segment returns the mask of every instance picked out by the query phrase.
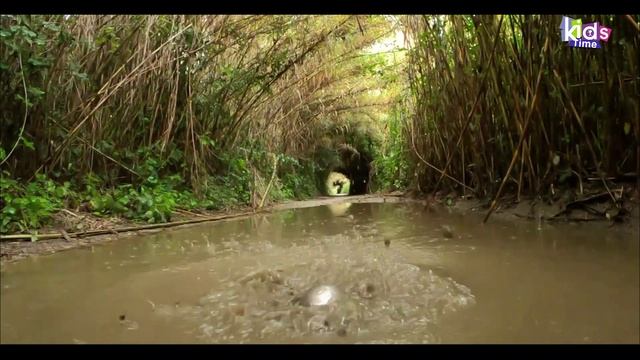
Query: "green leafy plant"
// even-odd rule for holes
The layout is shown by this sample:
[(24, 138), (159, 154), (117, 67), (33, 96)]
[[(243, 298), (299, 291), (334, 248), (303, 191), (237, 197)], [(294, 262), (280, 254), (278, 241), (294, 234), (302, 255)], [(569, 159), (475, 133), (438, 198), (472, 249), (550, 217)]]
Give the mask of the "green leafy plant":
[(69, 182), (59, 185), (42, 175), (37, 175), (36, 180), (23, 187), (17, 180), (11, 179), (8, 172), (4, 171), (0, 179), (1, 207), (0, 233), (6, 233), (20, 231), (35, 230), (44, 225), (50, 220), (51, 215), (65, 206), (65, 200), (75, 196), (75, 192), (71, 191)]

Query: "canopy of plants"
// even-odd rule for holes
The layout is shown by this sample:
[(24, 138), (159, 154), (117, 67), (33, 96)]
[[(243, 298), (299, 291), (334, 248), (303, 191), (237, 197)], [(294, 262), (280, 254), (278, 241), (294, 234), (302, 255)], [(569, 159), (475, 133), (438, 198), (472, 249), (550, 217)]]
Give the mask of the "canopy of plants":
[(519, 196), (554, 194), (559, 187), (580, 187), (589, 179), (602, 180), (640, 172), (639, 15), (567, 15), (611, 27), (611, 38), (598, 49), (571, 48), (560, 39), (561, 15), (323, 16), (195, 16), (55, 15), (19, 16), (1, 15), (0, 20), (0, 190), (0, 233), (35, 230), (62, 208), (83, 209), (102, 216), (117, 215), (149, 222), (167, 222), (175, 209), (217, 209), (238, 205), (263, 206), (267, 201), (313, 196), (325, 190), (329, 174), (337, 170), (350, 178), (349, 192), (406, 189), (428, 192), (446, 189), (479, 197), (498, 197), (502, 191)]
[(374, 44), (398, 31), (398, 23), (381, 16), (200, 16), (50, 15), (15, 16), (1, 15), (0, 22), (0, 169), (2, 173), (2, 217), (0, 233), (23, 231), (40, 227), (52, 213), (63, 208), (84, 209), (100, 215), (119, 215), (151, 222), (168, 221), (174, 209), (216, 209), (236, 205), (264, 206), (265, 200), (309, 197), (323, 189), (326, 175), (341, 162), (338, 147), (351, 141), (366, 147), (381, 141), (383, 116), (394, 102), (400, 87), (397, 74), (387, 56), (366, 51)]

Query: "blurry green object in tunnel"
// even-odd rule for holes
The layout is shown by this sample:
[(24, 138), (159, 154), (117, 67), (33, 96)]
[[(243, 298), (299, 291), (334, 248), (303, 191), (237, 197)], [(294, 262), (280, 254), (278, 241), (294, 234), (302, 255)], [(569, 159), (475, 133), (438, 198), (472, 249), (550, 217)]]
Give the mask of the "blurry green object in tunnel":
[(328, 176), (326, 182), (326, 191), (329, 196), (344, 196), (349, 194), (350, 184), (350, 180), (344, 174), (337, 172), (331, 172)]

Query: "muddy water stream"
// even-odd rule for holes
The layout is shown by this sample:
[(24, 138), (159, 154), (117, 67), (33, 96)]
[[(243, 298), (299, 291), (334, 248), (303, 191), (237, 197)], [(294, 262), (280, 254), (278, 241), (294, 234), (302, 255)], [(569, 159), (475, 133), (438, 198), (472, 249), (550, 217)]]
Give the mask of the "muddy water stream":
[(541, 225), (522, 221), (507, 222), (495, 219), (481, 226), (481, 214), (428, 213), (415, 204), (345, 203), (279, 212), (242, 219), (166, 230), (156, 234), (124, 239), (90, 249), (78, 249), (7, 264), (1, 274), (1, 343), (562, 343), (640, 343), (639, 282), (639, 235), (637, 230), (621, 231), (599, 223)]

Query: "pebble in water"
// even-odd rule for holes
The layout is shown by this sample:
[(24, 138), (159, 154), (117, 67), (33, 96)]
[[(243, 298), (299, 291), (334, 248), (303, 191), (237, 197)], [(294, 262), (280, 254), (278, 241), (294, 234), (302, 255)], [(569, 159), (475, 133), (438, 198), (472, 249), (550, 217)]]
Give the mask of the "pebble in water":
[(444, 225), (446, 226), (443, 226), (443, 234), (445, 238), (453, 238), (453, 233), (452, 229), (448, 226)]
[(374, 297), (375, 287), (373, 284), (369, 283), (363, 283), (359, 285), (358, 289), (358, 293), (361, 297), (366, 299), (370, 299)]
[(303, 296), (301, 300), (301, 304), (307, 306), (321, 306), (328, 305), (333, 303), (337, 300), (338, 296), (338, 291), (335, 287), (326, 285), (321, 285), (310, 290)]
[(138, 323), (134, 321), (130, 320), (127, 320), (125, 315), (124, 314), (120, 314), (122, 315), (119, 315), (119, 318), (121, 325), (126, 326), (128, 330), (137, 330), (139, 327)]

